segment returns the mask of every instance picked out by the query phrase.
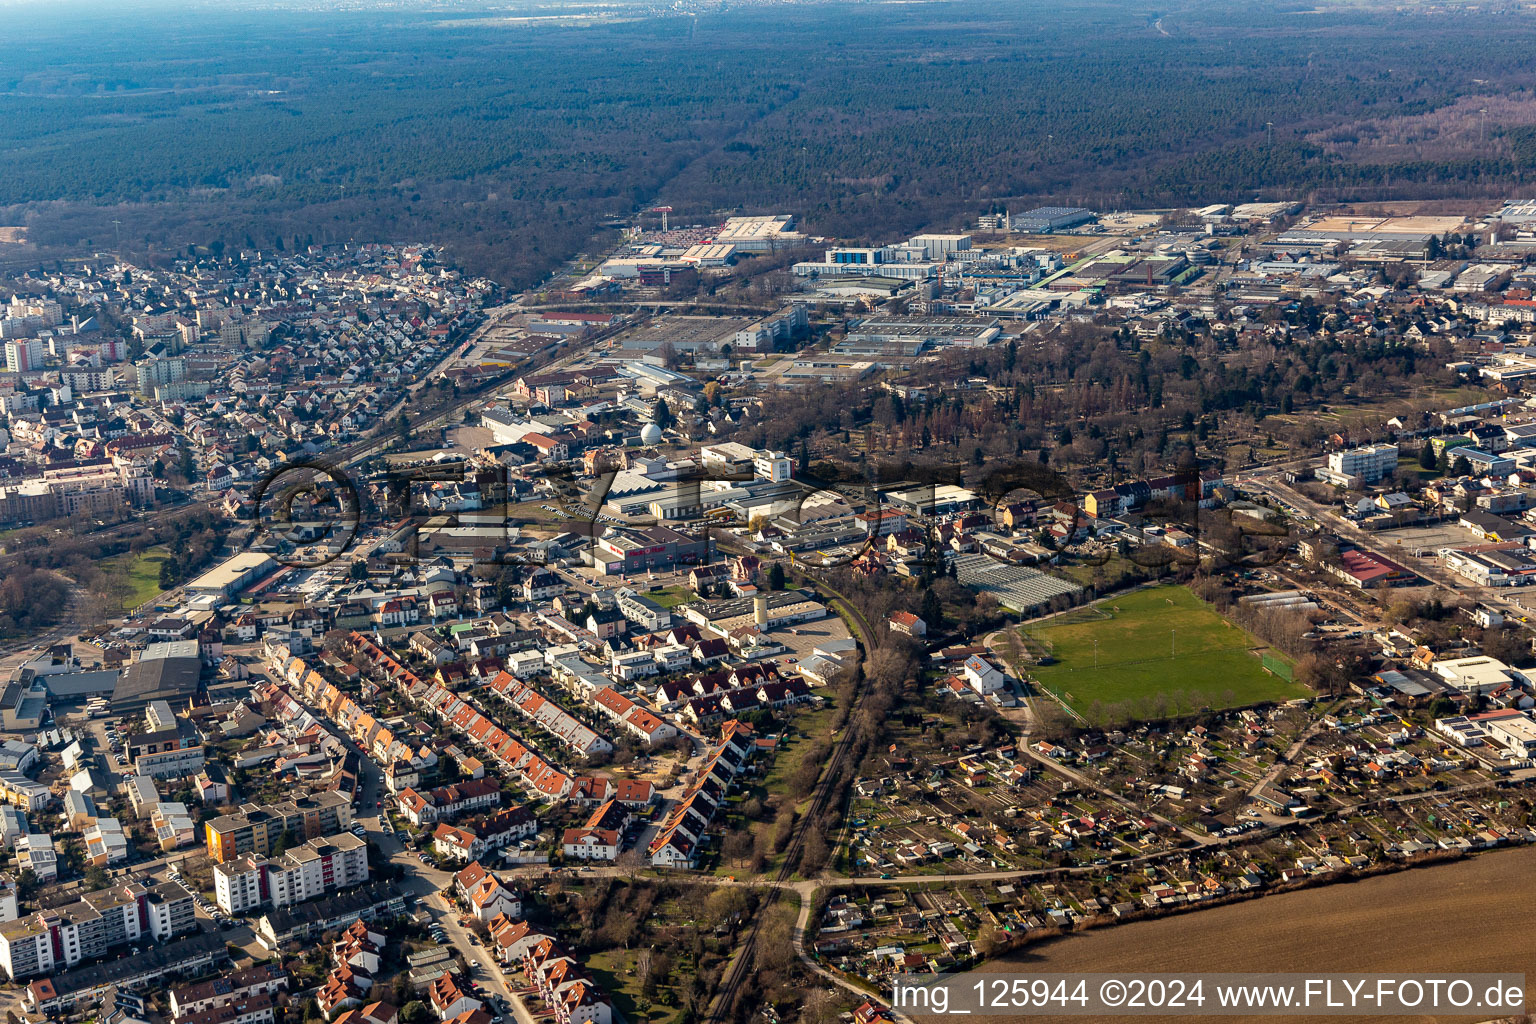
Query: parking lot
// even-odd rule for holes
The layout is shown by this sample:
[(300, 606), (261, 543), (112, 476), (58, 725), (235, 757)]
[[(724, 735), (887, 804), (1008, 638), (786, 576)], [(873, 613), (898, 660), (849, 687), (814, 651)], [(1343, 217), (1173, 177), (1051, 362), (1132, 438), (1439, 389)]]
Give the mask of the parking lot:
[(1377, 535), (1387, 547), (1387, 553), (1391, 553), (1392, 548), (1397, 547), (1410, 554), (1428, 553), (1447, 547), (1462, 547), (1482, 545), (1488, 542), (1474, 535), (1471, 531), (1452, 522), (1428, 526), (1412, 527), (1380, 531)]

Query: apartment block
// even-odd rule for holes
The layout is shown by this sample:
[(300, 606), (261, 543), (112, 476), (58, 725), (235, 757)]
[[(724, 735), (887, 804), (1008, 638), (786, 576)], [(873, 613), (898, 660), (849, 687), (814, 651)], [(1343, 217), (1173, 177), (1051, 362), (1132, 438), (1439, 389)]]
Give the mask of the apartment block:
[(218, 817), (205, 823), (205, 842), (209, 857), (217, 863), (225, 863), (244, 857), (267, 857), (278, 839), (285, 831), (300, 839), (307, 840), (343, 833), (352, 823), (351, 802), (345, 794), (326, 792), (309, 797), (267, 805), (245, 804), (235, 813)]
[(250, 856), (214, 866), (215, 896), (218, 906), (229, 914), (245, 913), (265, 905), (284, 907), (318, 897), (334, 890), (351, 888), (368, 882), (367, 843), (346, 831), (335, 835), (315, 839), (273, 858)]
[(287, 971), (277, 965), (265, 964), (238, 971), (219, 977), (171, 989), (170, 1004), (173, 1017), (180, 1018), (236, 1003), (256, 995), (273, 996), (288, 989), (290, 977)]
[(1327, 467), (1331, 475), (1337, 478), (1356, 478), (1367, 484), (1378, 482), (1396, 468), (1398, 457), (1398, 447), (1394, 444), (1381, 444), (1329, 453), (1327, 460)]
[(165, 940), (196, 929), (194, 901), (191, 893), (174, 881), (152, 885), (131, 882), (81, 896), (73, 901), (41, 910), (0, 926), (0, 966), (11, 979), (54, 973), (86, 960), (101, 957), (121, 945)]

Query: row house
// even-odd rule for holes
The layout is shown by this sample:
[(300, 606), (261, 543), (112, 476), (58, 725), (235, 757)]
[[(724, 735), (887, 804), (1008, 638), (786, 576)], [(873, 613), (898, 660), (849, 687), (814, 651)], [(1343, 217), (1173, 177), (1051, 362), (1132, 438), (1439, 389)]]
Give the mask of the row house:
[(288, 972), (279, 965), (265, 964), (237, 971), (212, 979), (173, 988), (170, 993), (170, 1008), (173, 1017), (180, 1018), (240, 1001), (255, 995), (273, 996), (288, 990), (290, 979)]
[(402, 815), (417, 826), (452, 820), (460, 814), (501, 805), (501, 792), (496, 779), (480, 778), (444, 786), (422, 793), (410, 788), (404, 789), (397, 798)]
[(684, 717), (700, 726), (757, 710), (781, 708), (810, 701), (813, 696), (807, 684), (797, 678), (784, 681), (731, 689), (687, 701), (682, 713)]
[(501, 915), (490, 922), (491, 941), (490, 947), (499, 962), (509, 965), (521, 963), (524, 955), (540, 941), (549, 936), (537, 926), (507, 915)]
[(476, 999), (462, 986), (454, 974), (448, 973), (436, 980), (428, 990), (428, 1001), (437, 1015), (439, 1021), (447, 1022), (461, 1015), (478, 1010), (484, 1005), (480, 1000)]
[(649, 745), (653, 745), (672, 739), (678, 735), (678, 730), (629, 698), (610, 688), (605, 688), (594, 694), (592, 702), (600, 712)]
[(545, 936), (524, 953), (523, 966), (528, 978), (559, 1024), (612, 1024), (614, 1012), (610, 999), (575, 958), (570, 955), (552, 938)]
[(615, 861), (622, 849), (624, 837), (634, 817), (632, 811), (610, 799), (595, 810), (581, 828), (564, 830), (561, 841), (562, 853), (570, 859)]
[[(376, 719), (348, 694), (343, 692), (302, 659), (290, 657), (281, 661), (281, 673), (309, 700), (385, 769), (386, 784), (395, 792), (418, 781), (421, 776), (435, 771), (438, 757), (431, 747), (405, 730), (398, 732)], [(405, 668), (370, 642), (367, 648), (358, 648), (353, 656), (366, 665), (371, 675), (383, 675), (392, 679), (391, 671), (406, 672)]]
[(670, 811), (647, 849), (648, 860), (655, 867), (690, 868), (696, 863), (699, 846), (718, 807), (725, 797), (734, 778), (749, 760), (754, 749), (750, 727), (733, 719), (723, 727), (721, 739), (708, 750), (694, 781), (682, 798)]
[[(468, 699), (434, 682), (420, 679), (366, 636), (354, 632), (348, 640), (354, 650), (354, 659), (369, 666), (370, 671), (393, 682), (415, 705), (446, 724), (491, 756), (534, 798), (556, 802), (566, 798), (579, 781), (569, 773), (550, 763), (499, 727)], [(510, 700), (523, 694), (524, 684), (509, 673), (502, 672), (491, 682), (491, 688)], [(544, 709), (576, 721), (556, 705), (546, 701)], [(579, 746), (582, 751), (611, 749), (611, 746)], [(518, 709), (525, 710), (533, 705), (525, 699)], [(579, 741), (583, 734), (572, 731), (567, 734)], [(588, 729), (587, 733), (599, 740), (595, 733)]]
[(506, 885), (475, 861), (454, 876), (454, 887), (459, 896), (466, 902), (477, 919), (488, 924), (499, 916), (510, 918), (521, 918), (523, 911), (522, 899), (519, 893)]
[(440, 855), (462, 863), (478, 860), (487, 853), (500, 849), (537, 834), (538, 822), (531, 809), (525, 806), (518, 806), (464, 822), (458, 826), (442, 823), (438, 824), (433, 834), (433, 848)]
[(171, 1024), (271, 1024), (275, 1019), (277, 1001), (273, 995), (261, 992), (200, 1011), (172, 1017)]
[(569, 794), (572, 802), (584, 807), (595, 807), (613, 801), (632, 811), (642, 811), (656, 802), (659, 794), (654, 784), (648, 780), (626, 779), (615, 779), (594, 776), (581, 778)]
[(574, 781), (570, 775), (530, 750), (520, 741), (497, 726), (469, 701), (439, 685), (412, 678), (405, 684), (407, 696), (489, 754), (495, 761), (505, 767), (525, 790), (536, 797), (553, 801), (563, 799), (570, 791)]
[(510, 673), (502, 672), (491, 681), (490, 688), (502, 696), (526, 718), (540, 726), (579, 755), (588, 756), (611, 752), (613, 748), (610, 742), (587, 726), (557, 703), (545, 697), (536, 688), (513, 677)]
[(375, 624), (381, 628), (395, 628), (418, 625), (421, 615), (417, 600), (413, 597), (402, 597), (384, 601), (374, 612), (372, 617)]

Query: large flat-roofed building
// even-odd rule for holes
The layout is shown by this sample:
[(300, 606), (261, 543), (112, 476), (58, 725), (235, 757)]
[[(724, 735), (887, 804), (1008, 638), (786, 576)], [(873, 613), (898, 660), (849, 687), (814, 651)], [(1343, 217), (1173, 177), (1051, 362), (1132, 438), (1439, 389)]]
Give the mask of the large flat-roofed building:
[(920, 338), (850, 338), (838, 342), (830, 349), (835, 355), (865, 357), (876, 361), (883, 365), (892, 363), (904, 364), (915, 359), (928, 348), (928, 340)]
[(193, 658), (199, 655), (197, 640), (172, 640), (148, 644), (140, 653), (138, 660), (142, 662), (160, 659), (179, 658)]
[(682, 261), (702, 267), (721, 267), (726, 265), (735, 253), (735, 244), (707, 243), (691, 245), (680, 257)]
[(980, 501), (976, 493), (958, 485), (939, 484), (920, 486), (886, 492), (884, 497), (889, 504), (900, 510), (925, 515), (941, 515), (976, 508)]
[(268, 555), (258, 552), (241, 552), (186, 585), (185, 590), (191, 596), (209, 594), (222, 598), (231, 597), (277, 568), (279, 564)]
[(822, 261), (816, 262), (802, 262), (794, 265), (793, 272), (798, 276), (837, 275), (847, 277), (881, 276), (901, 281), (917, 281), (934, 279), (943, 275), (944, 262), (914, 258), (918, 251), (890, 246), (874, 247), (836, 247), (825, 250)]
[[(751, 328), (754, 321), (745, 317), (714, 317), (690, 315), (663, 315), (626, 329), (610, 340), (610, 351), (620, 353), (655, 353), (667, 345), (677, 352), (718, 352), (723, 345), (735, 343), (738, 332)], [(618, 355), (615, 369), (622, 376), (640, 377), (641, 388), (673, 385), (687, 387), (695, 386), (693, 379), (658, 366)]]
[(788, 368), (779, 373), (780, 380), (792, 384), (812, 381), (824, 383), (854, 383), (876, 372), (880, 367), (876, 361), (857, 359), (847, 356), (822, 355), (793, 360)]
[(733, 245), (737, 250), (747, 252), (763, 252), (800, 244), (804, 239), (803, 235), (794, 231), (794, 218), (791, 214), (790, 215), (729, 217), (713, 240), (717, 243)]
[(1508, 223), (1525, 225), (1536, 222), (1536, 200), (1530, 199), (1508, 199), (1496, 215), (1499, 219)]
[(1049, 207), (1040, 207), (1011, 216), (1010, 225), (1013, 231), (1038, 234), (1053, 232), (1082, 224), (1092, 220), (1094, 213), (1086, 208)]
[(1074, 602), (1082, 588), (1065, 580), (1025, 566), (1006, 564), (984, 554), (963, 554), (954, 558), (957, 579), (961, 583), (976, 590), (992, 594), (1005, 607), (1021, 613), (1030, 613), (1058, 599)]
[(767, 632), (826, 617), (826, 606), (805, 592), (795, 589), (751, 596), (692, 602), (678, 609), (685, 618), (700, 625), (708, 626), (723, 634), (734, 629), (755, 624)]
[[(191, 655), (168, 652), (147, 657), (151, 653), (148, 647), (139, 660), (122, 671), (112, 692), (111, 705), (115, 714), (136, 714), (143, 711), (152, 701), (163, 700), (175, 706), (183, 706), (198, 693), (201, 673), (201, 660), (196, 654), (196, 641), (184, 641), (191, 649)], [(176, 644), (152, 645), (161, 648), (181, 646)]]
[(1491, 718), (1483, 724), (1490, 739), (1502, 746), (1511, 753), (1526, 757), (1536, 751), (1536, 723), (1528, 715), (1521, 714), (1513, 716)]
[(1465, 658), (1438, 660), (1431, 666), (1434, 673), (1458, 690), (1469, 695), (1481, 695), (1515, 683), (1518, 675), (1508, 665), (1494, 658), (1483, 656), (1474, 656)]
[(982, 347), (994, 341), (1002, 332), (996, 317), (905, 316), (889, 315), (865, 319), (849, 329), (843, 341), (837, 347), (837, 351), (855, 354), (878, 354), (887, 346), (915, 345), (910, 354), (927, 347)]
[(644, 528), (612, 528), (604, 532), (592, 549), (593, 564), (607, 575), (623, 574), (660, 569), (669, 569), (680, 564), (695, 564), (708, 558), (709, 540), (695, 538), (665, 527), (656, 526)]
[(971, 250), (972, 238), (970, 234), (920, 234), (909, 239), (908, 246), (922, 247), (928, 260), (944, 260), (954, 253)]
[(744, 478), (750, 478), (753, 473), (754, 461), (760, 450), (738, 442), (728, 441), (717, 444), (699, 447), (700, 461), (707, 470), (720, 475), (738, 475)]

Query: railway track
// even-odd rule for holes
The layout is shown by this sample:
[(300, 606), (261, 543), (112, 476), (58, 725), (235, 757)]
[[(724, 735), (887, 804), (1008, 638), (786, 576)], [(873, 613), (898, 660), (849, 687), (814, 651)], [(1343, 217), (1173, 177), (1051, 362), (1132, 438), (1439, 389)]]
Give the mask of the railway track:
[[(811, 803), (796, 828), (779, 869), (770, 883), (767, 899), (729, 968), (708, 1019), (711, 1024), (723, 1024), (730, 1019), (740, 991), (750, 968), (763, 923), (785, 889), (789, 887), (790, 877), (801, 860), (807, 836), (827, 808), (859, 731), (856, 712), (868, 689), (861, 685), (855, 692), (843, 732), (813, 792)], [(840, 607), (857, 628), (866, 657), (873, 648), (876, 634), (868, 620), (850, 601), (827, 585), (796, 568), (790, 571), (798, 580), (829, 596), (829, 603)]]

